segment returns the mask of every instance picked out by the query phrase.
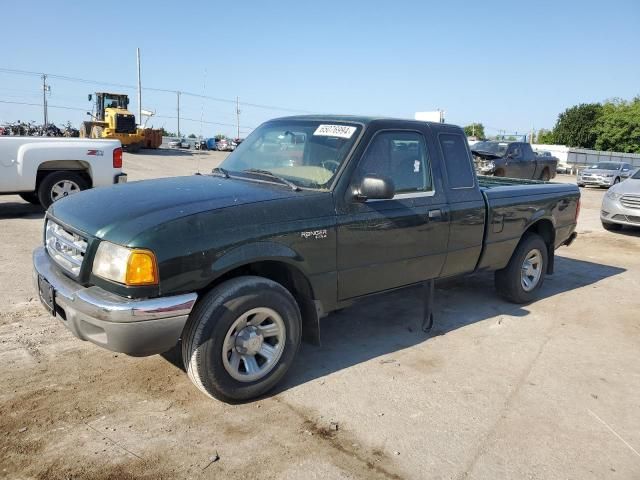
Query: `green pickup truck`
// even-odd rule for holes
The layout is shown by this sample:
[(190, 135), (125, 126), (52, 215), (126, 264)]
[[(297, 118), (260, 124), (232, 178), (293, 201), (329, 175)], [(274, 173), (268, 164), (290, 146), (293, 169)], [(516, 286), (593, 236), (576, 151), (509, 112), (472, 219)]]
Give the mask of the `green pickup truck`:
[(442, 278), (494, 270), (498, 294), (518, 304), (534, 300), (546, 274), (553, 273), (555, 249), (574, 240), (581, 193), (575, 185), (476, 176), (464, 132), (456, 126), (407, 120), (345, 116), (298, 116), (272, 120), (260, 126), (210, 174), (144, 181), (86, 191), (52, 204), (46, 215), (43, 245), (33, 253), (34, 279), (43, 305), (79, 338), (111, 350), (138, 356), (162, 353), (181, 343), (184, 366), (196, 386), (208, 395), (226, 401), (243, 401), (260, 395), (277, 385), (294, 361), (301, 339), (319, 342), (320, 318), (365, 296)]

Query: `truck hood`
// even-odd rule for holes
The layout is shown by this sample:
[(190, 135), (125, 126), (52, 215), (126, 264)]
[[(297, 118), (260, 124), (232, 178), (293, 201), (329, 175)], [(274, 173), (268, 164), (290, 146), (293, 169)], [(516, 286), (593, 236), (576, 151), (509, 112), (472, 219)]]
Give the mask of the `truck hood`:
[(477, 157), (483, 160), (490, 160), (495, 159), (502, 158), (502, 156), (494, 153), (488, 152), (471, 150), (474, 157)]
[(86, 234), (124, 245), (137, 235), (149, 228), (178, 218), (218, 209), (246, 204), (286, 198), (295, 195), (305, 195), (305, 191), (295, 192), (283, 185), (206, 175), (193, 176), (141, 181), (88, 190), (55, 202), (49, 209), (48, 214), (66, 225)]

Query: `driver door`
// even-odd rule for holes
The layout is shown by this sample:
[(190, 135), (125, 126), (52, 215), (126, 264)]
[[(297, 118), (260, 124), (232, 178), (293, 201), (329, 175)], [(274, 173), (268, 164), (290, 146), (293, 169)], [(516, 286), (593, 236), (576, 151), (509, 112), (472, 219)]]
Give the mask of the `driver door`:
[(393, 199), (360, 201), (356, 200), (349, 190), (343, 204), (338, 209), (337, 243), (338, 299), (342, 300), (412, 284), (436, 277), (440, 274), (446, 258), (449, 229), (448, 209), (445, 193), (434, 188), (431, 160), (423, 132), (398, 130), (394, 131), (380, 131), (371, 139), (352, 177), (352, 185), (358, 185), (366, 174), (388, 177), (393, 181), (396, 193)]

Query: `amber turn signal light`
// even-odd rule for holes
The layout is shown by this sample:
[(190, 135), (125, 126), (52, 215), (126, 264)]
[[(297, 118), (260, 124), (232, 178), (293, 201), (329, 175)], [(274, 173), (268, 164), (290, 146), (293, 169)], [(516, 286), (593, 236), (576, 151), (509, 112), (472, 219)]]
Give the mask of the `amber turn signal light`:
[(125, 280), (127, 285), (133, 286), (146, 285), (154, 285), (158, 284), (158, 272), (156, 259), (154, 253), (148, 250), (140, 250), (136, 249), (131, 252), (128, 260)]

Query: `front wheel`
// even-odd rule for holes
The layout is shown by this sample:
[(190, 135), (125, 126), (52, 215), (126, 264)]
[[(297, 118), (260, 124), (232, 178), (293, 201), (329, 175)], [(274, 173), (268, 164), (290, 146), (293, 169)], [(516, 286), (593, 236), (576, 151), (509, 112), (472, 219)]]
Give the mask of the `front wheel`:
[(495, 272), (495, 282), (498, 293), (507, 300), (514, 303), (527, 303), (534, 300), (543, 283), (548, 261), (547, 245), (539, 235), (527, 232), (520, 242), (506, 267)]
[(301, 335), (301, 316), (299, 308), (291, 293), (278, 283), (262, 277), (252, 276), (243, 276), (229, 280), (214, 288), (200, 301), (191, 314), (182, 336), (182, 353), (184, 365), (191, 380), (205, 394), (226, 402), (237, 402), (252, 399), (272, 389), (284, 376), (292, 364), (300, 343)]

